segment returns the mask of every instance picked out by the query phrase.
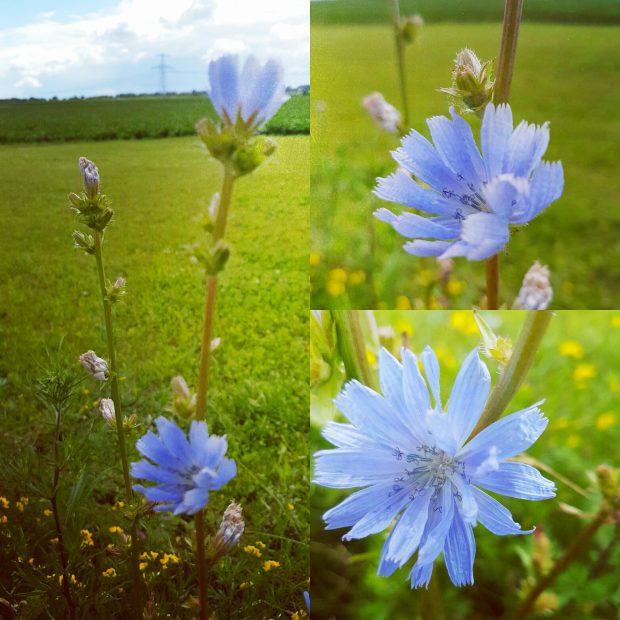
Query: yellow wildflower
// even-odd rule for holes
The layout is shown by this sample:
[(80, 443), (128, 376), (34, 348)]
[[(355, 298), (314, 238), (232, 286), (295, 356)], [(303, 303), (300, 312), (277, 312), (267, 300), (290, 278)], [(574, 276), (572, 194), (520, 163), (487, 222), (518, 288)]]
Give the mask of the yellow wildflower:
[(568, 419), (564, 418), (559, 418), (554, 420), (553, 420), (552, 424), (555, 429), (563, 429), (568, 427), (570, 423)]
[(616, 414), (611, 411), (600, 414), (596, 420), (596, 427), (601, 430), (606, 430), (610, 428), (616, 424)]
[(256, 547), (252, 545), (246, 545), (243, 549), (243, 551), (251, 555), (253, 555), (257, 557), (261, 557), (261, 551)]
[(411, 310), (412, 306), (410, 301), (408, 297), (403, 295), (399, 295), (396, 299), (396, 306), (395, 306), (397, 310)]
[(408, 322), (403, 320), (398, 320), (394, 325), (394, 330), (396, 334), (401, 335), (405, 335), (410, 339), (413, 335), (413, 330), (412, 326)]
[(51, 517), (53, 513), (52, 510), (48, 509), (45, 509), (43, 512), (44, 516), (49, 517), (50, 515)]
[(145, 552), (142, 552), (139, 557), (139, 559), (145, 561), (143, 560), (148, 560), (149, 555)]
[(329, 271), (329, 279), (334, 281), (343, 283), (347, 281), (347, 273), (344, 269), (340, 268), (336, 268)]
[(24, 503), (20, 501), (17, 501), (16, 504), (17, 509), (21, 512), (23, 512), (25, 507)]
[(262, 549), (266, 548), (266, 545), (261, 541), (256, 541), (256, 546), (261, 548)]
[(159, 555), (159, 553), (154, 551), (151, 551), (150, 554), (151, 557), (154, 561)]
[(4, 509), (8, 509), (10, 505), (10, 502), (4, 496), (0, 496), (0, 504)]
[(595, 365), (587, 363), (581, 363), (583, 364), (578, 364), (573, 373), (573, 380), (577, 383), (583, 384), (586, 381), (596, 376), (597, 372)]
[(331, 297), (337, 297), (341, 295), (345, 292), (345, 288), (344, 283), (329, 279), (327, 285), (327, 291)]
[(263, 569), (265, 572), (269, 572), (272, 568), (276, 568), (280, 566), (280, 563), (276, 561), (272, 560), (269, 560), (263, 563)]
[(176, 555), (172, 554), (164, 553), (164, 554), (160, 560), (161, 565), (165, 568), (166, 568), (169, 562), (173, 564), (177, 564), (179, 563), (179, 559)]
[(366, 275), (365, 271), (361, 270), (356, 270), (350, 274), (349, 279), (350, 284), (354, 286), (360, 285), (360, 284), (364, 283), (366, 279)]
[(102, 576), (109, 578), (117, 577), (116, 576), (116, 572), (114, 568), (111, 567), (102, 572)]
[(81, 548), (87, 547), (90, 546), (94, 546), (92, 535), (89, 530), (83, 528), (80, 532), (83, 538), (81, 542)]
[(447, 292), (450, 296), (455, 297), (459, 295), (463, 292), (465, 286), (463, 281), (458, 280), (451, 280), (447, 283), (446, 288)]
[(570, 434), (566, 440), (566, 444), (568, 448), (574, 448), (578, 447), (581, 443), (581, 438), (579, 435), (575, 434)]
[(29, 501), (29, 498), (24, 496), (22, 496), (21, 498), (20, 496), (20, 500), (24, 505), (28, 505)]
[(321, 258), (319, 253), (317, 252), (310, 252), (310, 265), (314, 267), (318, 266), (320, 262)]
[(106, 545), (106, 548), (109, 553), (110, 552), (114, 551), (115, 545), (112, 543), (110, 543)]
[(242, 590), (244, 590), (252, 586), (253, 584), (253, 582), (249, 581), (251, 582), (243, 582), (239, 585), (239, 589)]
[(561, 343), (559, 350), (560, 354), (567, 357), (572, 357), (575, 359), (581, 359), (584, 353), (583, 346), (578, 342), (574, 340), (568, 340)]
[(109, 528), (109, 532), (113, 534), (115, 533), (120, 534), (124, 534), (124, 532), (122, 528), (118, 526), (113, 526)]
[(466, 335), (477, 335), (479, 331), (472, 312), (470, 311), (454, 311), (450, 317), (450, 326), (454, 329)]
[(140, 571), (144, 571), (147, 568), (148, 564), (147, 562), (141, 562), (140, 561), (139, 566)]
[(90, 393), (90, 391), (87, 387), (83, 388), (82, 392), (84, 396), (88, 396)]

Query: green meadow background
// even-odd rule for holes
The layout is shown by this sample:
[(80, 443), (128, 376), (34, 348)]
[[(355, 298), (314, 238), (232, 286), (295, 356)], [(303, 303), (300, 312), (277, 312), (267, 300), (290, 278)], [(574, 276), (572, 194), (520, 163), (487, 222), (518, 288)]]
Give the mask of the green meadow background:
[[(140, 426), (130, 437), (130, 460), (137, 460), (134, 442), (171, 401), (170, 379), (179, 374), (195, 385), (204, 305), (203, 271), (191, 262), (188, 247), (204, 234), (200, 221), (221, 181), (221, 168), (195, 136), (146, 140), (103, 140), (87, 122), (96, 112), (80, 101), (18, 104), (0, 114), (4, 133), (11, 127), (27, 141), (46, 132), (60, 143), (0, 145), (0, 450), (4, 461), (0, 492), (9, 505), (0, 507), (0, 597), (21, 608), (25, 618), (65, 617), (53, 523), (49, 516), (50, 458), (53, 417), (34, 397), (34, 383), (48, 364), (48, 352), (79, 377), (84, 377), (77, 356), (90, 348), (104, 355), (105, 342), (95, 260), (72, 247), (71, 233), (78, 225), (68, 206), (67, 193), (82, 189), (77, 157), (85, 155), (99, 165), (103, 190), (111, 199), (115, 215), (105, 234), (104, 252), (108, 278), (126, 276), (128, 294), (115, 308), (115, 324), (124, 413), (137, 415)], [(220, 618), (286, 617), (305, 608), (303, 593), (308, 587), (308, 424), (307, 351), (309, 138), (301, 136), (276, 136), (277, 152), (255, 172), (236, 182), (227, 235), (232, 257), (219, 280), (215, 334), (223, 340), (215, 353), (207, 415), (210, 432), (228, 435), (229, 453), (238, 463), (238, 476), (221, 491), (212, 494), (206, 515), (208, 535), (214, 535), (226, 505), (233, 499), (242, 505), (247, 529), (238, 547), (212, 571), (209, 588), (210, 610)], [(71, 569), (79, 584), (74, 591), (84, 618), (125, 617), (130, 581), (122, 540), (110, 527), (130, 528), (119, 502), (124, 500), (115, 433), (106, 427), (96, 406), (100, 397), (108, 395), (101, 385), (85, 377), (77, 397), (66, 412), (63, 423), (64, 449), (72, 455), (63, 470), (60, 505), (65, 523)], [(144, 550), (160, 554), (144, 563), (151, 617), (193, 618), (198, 584), (192, 549), (192, 520), (151, 513), (143, 522)], [(188, 112), (184, 102), (173, 98), (153, 102), (136, 98), (128, 104), (114, 100), (101, 103), (99, 125), (112, 132), (150, 127), (157, 131), (198, 119), (198, 109)], [(308, 124), (307, 112), (284, 107), (278, 116)], [(92, 534), (93, 546), (83, 547), (82, 528)], [(161, 564), (165, 553), (178, 555), (179, 563)], [(36, 108), (44, 115), (29, 129)], [(125, 117), (121, 111), (135, 105), (133, 116)], [(106, 569), (114, 567), (117, 577), (104, 577)], [(208, 112), (207, 100), (202, 98), (201, 116)]]
[[(397, 138), (378, 129), (360, 104), (364, 95), (380, 90), (391, 103), (400, 106), (392, 30), (386, 2), (335, 0), (311, 3), (312, 35), (312, 128), (311, 271), (313, 308), (336, 307), (367, 308), (465, 307), (480, 303), (484, 290), (484, 263), (457, 259), (449, 289), (440, 295), (435, 260), (412, 257), (401, 250), (404, 239), (388, 226), (372, 217), (373, 210), (387, 204), (371, 195), (376, 179), (396, 169), (389, 152), (398, 146)], [(618, 106), (620, 42), (620, 3), (610, 0), (579, 2), (552, 0), (525, 0), (511, 97), (515, 121), (550, 122), (551, 140), (546, 159), (563, 161), (566, 182), (563, 196), (525, 228), (513, 234), (507, 249), (501, 255), (501, 301), (510, 308), (527, 270), (536, 259), (551, 267), (555, 308), (615, 308), (620, 302), (620, 219), (617, 145), (620, 135)], [(449, 101), (438, 89), (450, 85), (453, 56), (465, 46), (474, 49), (482, 59), (495, 58), (500, 47), (502, 0), (418, 1), (402, 2), (403, 14), (418, 12), (427, 20), (421, 35), (406, 51), (411, 126), (428, 136), (425, 118), (448, 112)]]
[[(510, 618), (521, 599), (523, 590), (548, 569), (589, 522), (562, 510), (562, 503), (592, 514), (601, 499), (592, 473), (598, 464), (618, 465), (617, 447), (620, 441), (620, 313), (607, 311), (558, 312), (552, 319), (528, 376), (505, 411), (509, 414), (544, 399), (542, 409), (550, 421), (547, 429), (527, 453), (562, 475), (544, 474), (556, 481), (557, 497), (541, 503), (498, 497), (510, 509), (515, 520), (525, 528), (537, 527), (535, 536), (497, 537), (480, 525), (474, 529), (477, 545), (473, 587), (456, 588), (451, 584), (441, 559), (436, 562), (430, 592), (409, 590), (408, 576), (412, 561), (388, 579), (375, 575), (385, 534), (345, 543), (340, 540), (346, 529), (324, 531), (321, 515), (349, 495), (351, 491), (327, 489), (313, 485), (311, 493), (311, 533), (312, 617), (366, 620), (468, 619)], [(616, 619), (620, 608), (618, 526), (609, 524), (602, 527), (591, 543), (543, 595), (529, 618)], [(431, 344), (440, 359), (442, 397), (446, 402), (459, 367), (468, 352), (482, 341), (471, 311), (380, 311), (374, 313), (384, 344), (397, 356), (404, 334), (415, 354)], [(328, 383), (314, 387), (311, 396), (312, 427), (311, 440), (313, 451), (333, 447), (319, 435), (327, 420), (345, 421), (331, 402), (343, 383), (342, 369), (337, 367)], [(516, 339), (525, 317), (525, 312), (481, 312), (498, 335)], [(377, 348), (367, 337), (367, 355), (372, 368), (376, 371)], [(496, 363), (483, 356), (495, 384), (499, 376)]]

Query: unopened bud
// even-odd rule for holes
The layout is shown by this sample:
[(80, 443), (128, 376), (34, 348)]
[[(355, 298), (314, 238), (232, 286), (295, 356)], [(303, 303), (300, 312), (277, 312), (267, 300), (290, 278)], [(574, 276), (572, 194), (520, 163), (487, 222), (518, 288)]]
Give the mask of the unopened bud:
[(543, 265), (536, 261), (528, 271), (524, 277), (521, 289), (513, 305), (513, 309), (538, 310), (547, 309), (553, 297), (553, 290), (551, 286), (549, 278), (550, 274), (548, 267)]
[(362, 104), (372, 118), (380, 128), (389, 133), (398, 133), (401, 128), (401, 116), (399, 111), (393, 106), (387, 102), (381, 93), (377, 92), (373, 92), (367, 96), (362, 100)]
[(88, 254), (95, 254), (95, 249), (94, 238), (89, 234), (85, 234), (80, 231), (75, 230), (72, 234), (73, 239), (75, 248), (84, 250)]
[(83, 178), (84, 190), (89, 200), (94, 200), (99, 193), (99, 184), (100, 180), (98, 168), (93, 162), (84, 157), (79, 157), (79, 165)]
[(488, 324), (478, 312), (474, 309), (474, 318), (482, 337), (482, 349), (484, 354), (488, 357), (495, 360), (498, 364), (500, 372), (505, 368), (512, 355), (512, 342), (510, 338), (497, 336)]
[(413, 43), (420, 33), (424, 25), (424, 20), (418, 13), (413, 15), (402, 18), (400, 24), (400, 29), (403, 39), (407, 43)]
[(212, 544), (212, 552), (215, 558), (219, 558), (229, 552), (238, 542), (244, 531), (245, 524), (243, 519), (241, 506), (235, 502), (231, 502), (224, 512), (221, 524)]
[(97, 356), (94, 351), (91, 350), (79, 356), (79, 360), (83, 368), (95, 379), (99, 381), (105, 381), (108, 377), (108, 366), (106, 360)]
[(181, 376), (175, 376), (171, 381), (171, 385), (173, 393), (172, 402), (169, 410), (184, 418), (191, 418), (195, 412), (196, 408), (196, 403), (197, 397), (189, 388), (185, 379)]
[(111, 426), (114, 426), (115, 422), (115, 408), (113, 400), (109, 398), (102, 398), (99, 405), (99, 409), (105, 422)]
[(217, 338), (212, 339), (210, 347), (211, 352), (212, 351), (214, 351), (219, 347), (221, 343), (221, 338), (219, 337), (215, 337)]
[(107, 298), (109, 302), (114, 303), (124, 296), (126, 292), (125, 288), (126, 286), (126, 279), (122, 276), (117, 278), (113, 284), (107, 286)]

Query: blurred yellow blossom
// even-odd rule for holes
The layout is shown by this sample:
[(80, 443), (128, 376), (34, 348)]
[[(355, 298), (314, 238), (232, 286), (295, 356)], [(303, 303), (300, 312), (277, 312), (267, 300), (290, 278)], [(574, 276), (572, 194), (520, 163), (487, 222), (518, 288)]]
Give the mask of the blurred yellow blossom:
[(354, 286), (360, 285), (360, 284), (364, 283), (366, 279), (366, 275), (365, 271), (361, 270), (356, 270), (350, 274), (349, 279), (350, 284)]
[(85, 529), (81, 529), (80, 532), (82, 536), (81, 547), (82, 548), (90, 546), (94, 546), (94, 542), (92, 536), (92, 535), (89, 530)]
[(376, 365), (377, 359), (375, 353), (370, 349), (366, 349), (366, 358), (370, 366), (374, 367)]
[(43, 512), (44, 516), (49, 517), (50, 515), (51, 517), (53, 513), (52, 510), (48, 509), (45, 509)]
[(8, 517), (5, 515), (4, 515), (0, 518), (0, 522), (4, 524), (6, 524), (8, 521)]
[(247, 589), (253, 585), (253, 582), (249, 581), (251, 582), (243, 582), (239, 585), (239, 589), (242, 590), (243, 590)]
[(0, 504), (4, 509), (8, 509), (10, 505), (10, 503), (4, 496), (0, 496)]
[(263, 570), (266, 572), (270, 571), (272, 568), (276, 568), (280, 566), (280, 563), (276, 561), (272, 560), (269, 560), (263, 563)]
[(17, 501), (15, 505), (17, 509), (21, 512), (23, 512), (25, 508), (25, 506), (23, 502), (19, 501)]
[(568, 427), (570, 423), (568, 419), (564, 418), (558, 418), (553, 420), (552, 424), (554, 428), (558, 430), (567, 428)]
[(266, 545), (261, 541), (256, 541), (256, 546), (261, 548), (262, 549), (266, 548)]
[(141, 562), (140, 561), (139, 566), (140, 571), (144, 571), (147, 568), (148, 564), (147, 562)]
[(179, 562), (179, 558), (174, 554), (172, 554), (164, 553), (161, 559), (160, 558), (160, 562), (163, 567), (167, 567), (168, 563), (174, 564), (178, 564)]
[(334, 281), (343, 283), (347, 281), (347, 273), (344, 269), (340, 268), (335, 268), (329, 271), (329, 279)]
[(599, 415), (596, 420), (596, 427), (601, 430), (606, 430), (610, 428), (616, 424), (617, 419), (615, 412), (609, 411)]
[(561, 343), (559, 350), (561, 355), (568, 357), (572, 357), (576, 359), (581, 359), (584, 353), (583, 346), (578, 342), (574, 340), (568, 340)]
[(109, 578), (112, 578), (116, 576), (116, 572), (114, 568), (111, 567), (102, 572), (102, 576)]
[(620, 315), (617, 315), (612, 317), (611, 322), (613, 327), (620, 328)]
[(151, 551), (150, 554), (151, 557), (154, 561), (159, 555), (159, 553), (154, 551)]
[(596, 376), (597, 372), (595, 365), (588, 363), (582, 363), (577, 365), (573, 373), (573, 380), (582, 387), (586, 381)]
[(451, 313), (450, 320), (450, 326), (454, 329), (466, 335), (477, 335), (479, 331), (472, 312), (470, 311), (455, 311)]
[(450, 280), (447, 284), (446, 288), (447, 292), (450, 296), (455, 297), (459, 295), (463, 292), (465, 286), (463, 281), (458, 280)]
[(310, 255), (310, 265), (313, 266), (318, 266), (320, 262), (321, 258), (319, 253), (317, 252), (311, 252)]
[(117, 526), (113, 526), (109, 528), (109, 532), (113, 534), (115, 533), (122, 534), (124, 533), (123, 529), (121, 527)]
[(394, 330), (396, 334), (401, 335), (405, 334), (409, 338), (413, 337), (414, 332), (413, 328), (410, 323), (404, 320), (398, 320), (394, 325)]
[(288, 503), (287, 506), (288, 510), (292, 511), (293, 509), (294, 511), (294, 505), (292, 503)]
[(252, 545), (246, 545), (242, 550), (250, 555), (253, 555), (257, 557), (261, 557), (261, 551), (256, 547)]
[(572, 434), (567, 437), (566, 444), (567, 448), (574, 448), (578, 447), (581, 443), (581, 437), (576, 434)]
[(327, 291), (330, 296), (335, 297), (341, 296), (345, 291), (345, 285), (341, 282), (329, 279), (327, 285)]
[(411, 310), (412, 308), (411, 302), (410, 302), (409, 298), (403, 295), (399, 295), (396, 300), (396, 309), (399, 310)]

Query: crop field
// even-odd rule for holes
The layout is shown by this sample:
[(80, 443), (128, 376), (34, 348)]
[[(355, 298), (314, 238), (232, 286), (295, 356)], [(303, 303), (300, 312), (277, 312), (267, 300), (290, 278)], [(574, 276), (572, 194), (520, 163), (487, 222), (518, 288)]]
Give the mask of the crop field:
[[(410, 590), (408, 580), (411, 562), (388, 578), (376, 576), (379, 555), (386, 533), (376, 534), (360, 540), (341, 542), (345, 529), (324, 531), (321, 515), (352, 492), (313, 486), (311, 494), (312, 543), (311, 558), (313, 618), (352, 618), (368, 620), (511, 618), (526, 590), (560, 558), (592, 519), (602, 498), (593, 472), (600, 464), (617, 465), (617, 447), (620, 440), (620, 412), (618, 407), (620, 388), (620, 314), (616, 311), (565, 311), (553, 317), (527, 377), (506, 409), (506, 415), (545, 399), (541, 407), (550, 424), (526, 455), (545, 464), (544, 476), (556, 482), (557, 497), (543, 501), (529, 501), (499, 497), (523, 528), (538, 528), (532, 536), (495, 536), (479, 524), (473, 529), (477, 545), (473, 586), (457, 588), (450, 583), (442, 558), (437, 561), (429, 590)], [(540, 598), (531, 618), (562, 618), (568, 620), (616, 618), (620, 604), (617, 575), (620, 568), (617, 525), (604, 524)], [(431, 345), (438, 355), (441, 372), (441, 393), (446, 401), (462, 360), (481, 340), (471, 311), (437, 312), (375, 312), (382, 343), (397, 355), (404, 333), (413, 352), (419, 354), (426, 345)], [(318, 434), (327, 420), (345, 421), (330, 401), (340, 389), (344, 374), (337, 369), (328, 384), (315, 386), (311, 398), (313, 450), (333, 447)], [(524, 312), (481, 312), (498, 335), (516, 339), (524, 319)], [(374, 376), (378, 349), (367, 336), (367, 354)], [(496, 362), (482, 355), (494, 385), (499, 377)]]
[[(156, 138), (193, 135), (196, 122), (205, 116), (213, 118), (215, 113), (208, 97), (201, 95), (162, 96), (77, 99), (54, 101), (0, 101), (0, 143), (29, 142), (61, 142), (65, 141)], [(273, 134), (309, 134), (309, 95), (291, 96), (265, 128), (265, 132)]]
[[(391, 173), (396, 166), (389, 153), (398, 146), (397, 136), (380, 132), (361, 105), (362, 97), (373, 91), (381, 91), (389, 102), (400, 106), (392, 31), (385, 15), (383, 23), (351, 24), (314, 22), (312, 46), (313, 88), (312, 126), (311, 271), (313, 308), (338, 307), (367, 308), (467, 307), (481, 302), (484, 291), (484, 263), (457, 259), (448, 291), (441, 297), (435, 260), (413, 257), (402, 251), (403, 238), (388, 226), (372, 217), (372, 211), (387, 204), (371, 195), (377, 177)], [(562, 161), (565, 175), (564, 194), (525, 228), (514, 233), (500, 260), (500, 301), (510, 308), (526, 272), (536, 259), (549, 266), (554, 293), (553, 308), (614, 308), (620, 303), (620, 210), (617, 205), (620, 188), (616, 150), (620, 128), (617, 101), (620, 28), (611, 26), (526, 23), (522, 24), (511, 95), (515, 121), (550, 122), (551, 141), (545, 159)], [(458, 50), (471, 46), (483, 60), (496, 57), (501, 33), (501, 23), (427, 23), (417, 41), (407, 48), (407, 75), (412, 127), (428, 136), (425, 118), (448, 113), (449, 101), (438, 89), (450, 85), (453, 58)], [(313, 4), (314, 13), (330, 10), (327, 2)]]
[[(34, 385), (51, 361), (58, 358), (78, 377), (84, 377), (77, 355), (89, 349), (105, 350), (94, 259), (72, 248), (71, 234), (76, 222), (68, 207), (67, 194), (82, 187), (76, 158), (85, 154), (99, 165), (104, 192), (111, 197), (116, 216), (106, 232), (106, 259), (110, 277), (126, 276), (128, 294), (115, 308), (115, 327), (125, 413), (135, 414), (140, 425), (129, 440), (130, 460), (136, 461), (135, 441), (171, 403), (170, 379), (179, 373), (195, 384), (204, 302), (203, 272), (190, 261), (188, 246), (204, 234), (199, 222), (220, 182), (220, 170), (195, 137), (157, 140), (90, 142), (44, 145), (22, 144), (0, 146), (0, 248), (0, 452), (4, 458), (0, 494), (7, 501), (0, 504), (0, 597), (20, 602), (25, 617), (63, 617), (64, 608), (59, 581), (59, 565), (48, 501), (52, 476), (50, 458), (53, 415), (34, 398)], [(238, 476), (210, 499), (205, 518), (208, 536), (215, 533), (224, 508), (234, 499), (242, 505), (247, 529), (238, 546), (212, 570), (208, 595), (213, 615), (223, 618), (287, 617), (304, 607), (303, 591), (308, 589), (308, 419), (307, 360), (308, 136), (277, 137), (278, 151), (255, 173), (237, 181), (229, 222), (230, 261), (220, 279), (215, 334), (223, 339), (215, 354), (207, 415), (210, 433), (228, 435), (228, 454), (238, 462)], [(85, 378), (63, 421), (63, 444), (72, 456), (62, 472), (60, 503), (65, 519), (71, 572), (76, 578), (75, 591), (84, 617), (111, 618), (126, 610), (130, 581), (122, 533), (130, 528), (121, 506), (122, 481), (115, 434), (104, 423), (97, 408), (100, 384)], [(197, 582), (192, 546), (193, 520), (150, 512), (143, 521), (142, 544), (147, 557), (142, 568), (152, 617), (195, 618)], [(93, 539), (90, 545), (82, 531), (87, 529)]]

